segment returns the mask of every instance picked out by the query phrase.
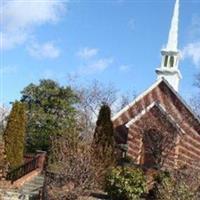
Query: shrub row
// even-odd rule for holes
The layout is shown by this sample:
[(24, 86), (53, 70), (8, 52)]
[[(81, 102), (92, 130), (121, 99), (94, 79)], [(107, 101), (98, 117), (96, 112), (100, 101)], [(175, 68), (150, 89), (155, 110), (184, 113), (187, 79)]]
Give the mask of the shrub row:
[(159, 171), (154, 178), (154, 184), (153, 188), (149, 191), (147, 191), (146, 177), (142, 170), (137, 168), (129, 167), (117, 167), (112, 169), (107, 173), (106, 179), (105, 190), (109, 196), (111, 200), (137, 200), (141, 199), (152, 200), (196, 200), (200, 199), (200, 182), (195, 180), (191, 175), (191, 173), (186, 173), (180, 170), (169, 173), (164, 171)]

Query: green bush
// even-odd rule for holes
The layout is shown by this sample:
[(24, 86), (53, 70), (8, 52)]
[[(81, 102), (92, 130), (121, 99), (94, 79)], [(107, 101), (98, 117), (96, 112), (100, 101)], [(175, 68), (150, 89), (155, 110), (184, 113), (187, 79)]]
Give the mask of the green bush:
[(146, 192), (146, 182), (145, 177), (142, 171), (139, 169), (127, 167), (121, 168), (123, 167), (115, 167), (117, 168), (112, 168), (107, 175), (106, 179), (105, 190), (108, 194), (112, 200), (136, 200), (140, 199), (141, 195)]
[(167, 172), (161, 172), (156, 176), (155, 180), (155, 184), (153, 190), (153, 199), (156, 200), (196, 200), (196, 195), (194, 191), (189, 187), (191, 186), (187, 184), (184, 179), (177, 178), (177, 176), (174, 176), (174, 174)]
[(16, 167), (17, 167), (23, 163), (24, 147), (25, 134), (26, 122), (25, 108), (23, 104), (24, 103), (17, 102), (17, 101), (13, 103), (13, 106), (9, 116), (8, 119), (7, 125), (4, 133), (5, 147), (6, 158), (10, 168), (12, 169)]

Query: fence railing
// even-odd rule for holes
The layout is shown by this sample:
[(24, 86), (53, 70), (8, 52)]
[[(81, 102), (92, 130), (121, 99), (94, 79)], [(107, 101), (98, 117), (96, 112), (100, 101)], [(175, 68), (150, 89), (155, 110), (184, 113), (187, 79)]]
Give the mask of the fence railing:
[(11, 181), (12, 182), (13, 182), (29, 173), (34, 170), (38, 168), (39, 158), (40, 160), (39, 156), (37, 156), (30, 161), (14, 169), (7, 173), (6, 179)]

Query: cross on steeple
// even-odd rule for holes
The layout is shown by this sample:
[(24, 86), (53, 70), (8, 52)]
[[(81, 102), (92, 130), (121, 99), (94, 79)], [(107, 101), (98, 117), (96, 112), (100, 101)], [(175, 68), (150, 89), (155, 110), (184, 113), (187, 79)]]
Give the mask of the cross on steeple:
[(162, 59), (160, 68), (156, 69), (156, 72), (158, 76), (158, 79), (163, 78), (165, 78), (171, 85), (176, 91), (178, 91), (179, 83), (179, 82), (182, 77), (180, 72), (178, 68), (180, 57), (180, 53), (178, 49), (178, 32), (179, 12), (179, 0), (176, 0), (174, 10), (172, 19), (171, 24), (169, 35), (167, 44), (165, 49), (161, 50)]

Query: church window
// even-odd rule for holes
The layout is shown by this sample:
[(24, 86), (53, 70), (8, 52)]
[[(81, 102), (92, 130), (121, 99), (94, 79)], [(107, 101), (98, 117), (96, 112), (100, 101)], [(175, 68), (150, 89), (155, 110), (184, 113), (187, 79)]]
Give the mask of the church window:
[(174, 65), (174, 56), (171, 56), (170, 59), (170, 67), (173, 67)]
[(167, 67), (168, 61), (168, 56), (165, 56), (164, 65), (166, 67)]

